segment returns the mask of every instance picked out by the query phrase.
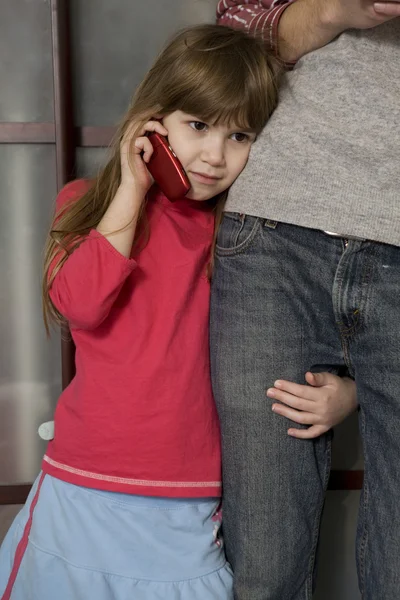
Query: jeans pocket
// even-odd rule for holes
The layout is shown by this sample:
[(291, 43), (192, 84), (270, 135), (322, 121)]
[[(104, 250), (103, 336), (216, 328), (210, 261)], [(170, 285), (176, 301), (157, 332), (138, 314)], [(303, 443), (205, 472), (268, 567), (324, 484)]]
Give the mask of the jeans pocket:
[(246, 249), (254, 239), (261, 223), (261, 218), (235, 213), (225, 212), (223, 219), (217, 235), (216, 254), (220, 256), (227, 256), (237, 254)]

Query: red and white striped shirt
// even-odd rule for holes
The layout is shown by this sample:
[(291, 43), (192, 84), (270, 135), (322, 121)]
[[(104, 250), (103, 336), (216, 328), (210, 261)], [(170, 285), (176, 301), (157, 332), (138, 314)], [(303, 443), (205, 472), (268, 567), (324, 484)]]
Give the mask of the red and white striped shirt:
[[(248, 31), (251, 35), (261, 37), (278, 58), (278, 24), (281, 16), (284, 11), (294, 0), (248, 0), (244, 2), (243, 0), (219, 0), (217, 7), (217, 22), (222, 25), (228, 26), (232, 28)], [(292, 64), (288, 62), (288, 67)]]

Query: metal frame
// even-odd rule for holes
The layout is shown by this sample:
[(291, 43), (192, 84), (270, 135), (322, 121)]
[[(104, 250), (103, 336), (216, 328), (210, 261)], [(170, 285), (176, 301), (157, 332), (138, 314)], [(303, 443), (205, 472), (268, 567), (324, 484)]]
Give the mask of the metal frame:
[[(72, 83), (70, 57), (70, 46), (68, 0), (50, 0), (51, 15), (54, 93), (54, 123), (34, 123), (0, 122), (0, 144), (55, 144), (56, 152), (57, 188), (61, 189), (65, 183), (74, 177), (75, 147), (101, 147), (108, 146), (115, 132), (114, 127), (74, 127), (72, 95)], [(336, 470), (331, 473), (328, 490), (358, 490), (362, 488), (363, 471), (344, 471)], [(75, 372), (74, 358), (75, 349), (67, 330), (62, 334), (62, 384), (64, 389), (71, 380)], [(31, 485), (0, 485), (0, 505), (25, 503)]]

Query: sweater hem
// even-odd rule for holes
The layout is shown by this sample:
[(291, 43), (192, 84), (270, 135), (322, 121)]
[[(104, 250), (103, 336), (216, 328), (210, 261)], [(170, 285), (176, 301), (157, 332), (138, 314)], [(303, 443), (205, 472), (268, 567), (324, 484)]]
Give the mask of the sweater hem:
[[(400, 222), (397, 216), (390, 210), (387, 215), (366, 214), (360, 215), (338, 210), (333, 211), (331, 206), (335, 204), (335, 197), (330, 198), (326, 210), (321, 209), (322, 201), (316, 206), (315, 198), (306, 198), (295, 195), (295, 206), (293, 202), (293, 196), (287, 197), (280, 196), (272, 201), (267, 199), (264, 204), (260, 204), (241, 202), (238, 197), (228, 202), (225, 208), (225, 212), (233, 212), (316, 230), (333, 232), (342, 236), (355, 236), (372, 242), (383, 243), (400, 247)], [(304, 211), (299, 211), (299, 206), (303, 207)], [(266, 192), (263, 197), (268, 197)], [(315, 205), (315, 210), (311, 209)]]

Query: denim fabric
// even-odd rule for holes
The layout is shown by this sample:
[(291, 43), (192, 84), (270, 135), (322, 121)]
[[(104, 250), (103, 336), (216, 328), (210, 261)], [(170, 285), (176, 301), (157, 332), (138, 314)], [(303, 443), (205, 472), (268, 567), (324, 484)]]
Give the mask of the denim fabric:
[(400, 456), (400, 248), (383, 244), (334, 238), (322, 232), (235, 213), (226, 213), (218, 236), (211, 306), (211, 358), (214, 393), (221, 421), (223, 445), (224, 531), (227, 555), (235, 572), (235, 600), (309, 600), (312, 596), (319, 526), (330, 467), (330, 439), (328, 435), (313, 441), (296, 440), (287, 435), (288, 422), (271, 411), (272, 400), (266, 397), (266, 391), (278, 377), (304, 383), (304, 372), (316, 365), (345, 366), (356, 381), (360, 406), (360, 424), (365, 456), (365, 480), (360, 509), (357, 539), (357, 563), (362, 600), (396, 600), (400, 593), (400, 478), (397, 473)]

